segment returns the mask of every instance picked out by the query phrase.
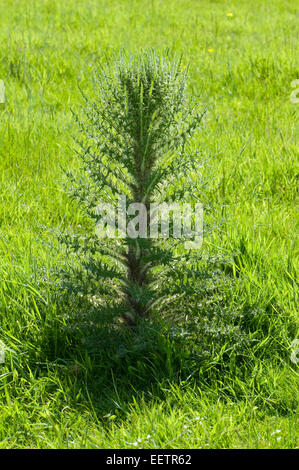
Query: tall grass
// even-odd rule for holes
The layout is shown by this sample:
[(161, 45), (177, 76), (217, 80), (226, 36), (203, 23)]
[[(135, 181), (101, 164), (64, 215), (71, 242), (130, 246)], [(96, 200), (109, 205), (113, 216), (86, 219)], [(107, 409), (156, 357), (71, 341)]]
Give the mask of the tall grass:
[[(0, 365), (0, 447), (296, 447), (297, 364), (291, 361), (291, 344), (297, 333), (296, 229), (298, 106), (290, 101), (291, 81), (299, 77), (296, 55), (298, 32), (295, 3), (291, 1), (257, 2), (231, 2), (229, 9), (222, 2), (126, 1), (96, 2), (5, 1), (0, 20), (0, 78), (5, 81), (6, 107), (0, 109), (0, 173), (1, 177), (0, 250), (0, 338), (6, 353), (5, 363)], [(72, 136), (76, 131), (70, 110), (82, 102), (79, 87), (89, 94), (93, 94), (90, 77), (95, 65), (123, 47), (134, 53), (148, 47), (170, 50), (170, 57), (183, 52), (185, 62), (190, 64), (190, 93), (202, 108), (207, 107), (206, 123), (193, 145), (201, 148), (212, 163), (203, 169), (209, 182), (202, 191), (202, 203), (212, 207), (216, 228), (210, 231), (203, 244), (203, 260), (189, 264), (190, 272), (196, 272), (190, 286), (186, 283), (179, 262), (171, 281), (187, 293), (183, 301), (165, 313), (166, 324), (141, 324), (135, 337), (125, 329), (109, 330), (89, 323), (89, 314), (98, 307), (88, 299), (63, 293), (59, 274), (73, 259), (67, 259), (56, 240), (57, 233), (66, 229), (84, 229), (86, 222), (84, 215), (62, 190), (64, 178), (61, 166), (79, 172), (78, 165), (72, 156)]]

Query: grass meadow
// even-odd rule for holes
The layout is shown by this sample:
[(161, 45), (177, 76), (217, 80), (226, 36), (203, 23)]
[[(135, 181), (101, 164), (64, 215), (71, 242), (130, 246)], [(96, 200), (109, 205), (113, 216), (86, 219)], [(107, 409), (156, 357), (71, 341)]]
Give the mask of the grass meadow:
[[(295, 341), (298, 336), (296, 265), (298, 261), (297, 229), (298, 151), (298, 103), (291, 99), (293, 81), (299, 78), (298, 51), (298, 6), (296, 0), (210, 0), (68, 0), (0, 0), (0, 77), (5, 83), (6, 104), (0, 111), (0, 338), (6, 360), (0, 364), (0, 448), (294, 448), (298, 446), (298, 370)], [(184, 64), (189, 65), (189, 92), (207, 112), (203, 126), (193, 143), (208, 159), (202, 170), (206, 183), (202, 192), (202, 202), (212, 207), (214, 225), (205, 238), (198, 263), (204, 275), (192, 281), (199, 286), (198, 295), (184, 300), (175, 304), (164, 328), (157, 331), (148, 323), (134, 335), (122, 328), (109, 330), (88, 320), (88, 300), (64, 294), (59, 273), (71, 262), (57, 240), (57, 234), (66, 228), (84, 227), (84, 216), (64, 191), (65, 175), (61, 168), (80, 171), (72, 147), (77, 131), (72, 113), (82, 101), (80, 87), (88, 97), (93, 95), (92, 76), (97, 65), (121, 49), (134, 53), (149, 47), (159, 51), (169, 50), (170, 56), (183, 55)]]

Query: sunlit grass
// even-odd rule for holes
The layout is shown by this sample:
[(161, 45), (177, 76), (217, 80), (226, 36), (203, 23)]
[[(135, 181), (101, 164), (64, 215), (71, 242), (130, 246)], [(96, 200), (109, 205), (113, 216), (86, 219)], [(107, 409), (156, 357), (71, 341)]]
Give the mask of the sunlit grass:
[[(296, 208), (298, 177), (298, 105), (291, 102), (291, 81), (299, 78), (297, 2), (280, 0), (251, 2), (184, 1), (67, 1), (0, 1), (0, 77), (5, 83), (6, 106), (0, 109), (0, 338), (6, 347), (6, 362), (0, 365), (0, 447), (211, 447), (286, 447), (296, 447), (296, 411), (298, 404), (297, 365), (290, 361), (291, 343), (296, 337), (297, 288), (296, 265), (298, 250), (296, 246), (297, 216)], [(254, 347), (245, 351), (240, 363), (224, 348), (219, 352), (215, 336), (215, 348), (202, 363), (193, 363), (188, 354), (188, 342), (180, 358), (176, 344), (158, 336), (156, 347), (144, 357), (138, 353), (138, 344), (124, 357), (110, 357), (104, 348), (84, 343), (84, 332), (78, 332), (74, 317), (80, 305), (78, 300), (67, 301), (61, 296), (54, 273), (66, 260), (55, 235), (62, 228), (84, 225), (84, 217), (64, 193), (62, 168), (74, 168), (72, 137), (76, 131), (71, 112), (81, 101), (78, 85), (88, 94), (93, 94), (91, 75), (98, 62), (121, 48), (134, 52), (149, 47), (183, 54), (190, 71), (190, 91), (207, 110), (205, 125), (195, 145), (211, 158), (205, 172), (211, 179), (203, 194), (203, 202), (214, 204), (217, 227), (204, 242), (204, 253), (211, 252), (222, 258), (214, 269), (222, 274), (220, 287), (210, 286), (200, 306), (194, 306), (193, 314), (203, 315), (207, 312), (242, 312), (242, 322)]]

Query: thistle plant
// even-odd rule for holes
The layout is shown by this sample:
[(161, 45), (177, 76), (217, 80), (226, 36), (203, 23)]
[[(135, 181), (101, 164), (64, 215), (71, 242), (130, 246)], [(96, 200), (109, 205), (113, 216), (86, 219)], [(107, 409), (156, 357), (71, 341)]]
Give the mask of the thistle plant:
[[(151, 51), (131, 58), (122, 53), (111, 66), (108, 62), (97, 71), (95, 79), (95, 98), (83, 96), (85, 101), (80, 117), (74, 115), (79, 127), (80, 138), (76, 139), (77, 154), (81, 161), (83, 171), (80, 176), (68, 173), (70, 192), (86, 215), (89, 222), (82, 232), (68, 234), (65, 240), (70, 249), (80, 256), (80, 262), (73, 271), (77, 270), (80, 292), (89, 296), (101, 311), (121, 318), (131, 325), (135, 325), (139, 320), (159, 311), (159, 306), (167, 304), (171, 296), (163, 293), (169, 271), (174, 269), (176, 259), (182, 256), (179, 246), (183, 239), (150, 238), (150, 207), (152, 203), (197, 200), (199, 193), (197, 186), (200, 177), (195, 184), (190, 176), (191, 172), (195, 175), (201, 163), (199, 152), (191, 146), (190, 139), (200, 124), (203, 114), (187, 99), (186, 86), (188, 69), (180, 59), (172, 61)], [(108, 203), (111, 209), (117, 207), (121, 196), (124, 203), (123, 212), (127, 211), (130, 204), (141, 203), (146, 209), (145, 224), (136, 237), (130, 236), (119, 229), (114, 238), (99, 238), (93, 226), (99, 222), (98, 204)], [(121, 215), (118, 209), (116, 219), (121, 227)]]

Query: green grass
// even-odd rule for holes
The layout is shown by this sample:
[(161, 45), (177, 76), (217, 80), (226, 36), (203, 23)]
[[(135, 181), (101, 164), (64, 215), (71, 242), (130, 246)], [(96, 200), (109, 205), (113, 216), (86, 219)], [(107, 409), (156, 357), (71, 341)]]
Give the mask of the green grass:
[[(298, 12), (295, 1), (229, 1), (154, 0), (68, 1), (0, 0), (0, 76), (6, 87), (6, 107), (0, 109), (0, 339), (7, 349), (5, 363), (0, 365), (0, 448), (126, 447), (167, 448), (199, 447), (208, 448), (292, 448), (298, 446), (296, 427), (298, 400), (298, 366), (291, 362), (291, 343), (296, 338), (297, 284), (296, 208), (298, 169), (298, 105), (291, 102), (291, 82), (299, 77), (298, 52)], [(217, 228), (204, 240), (204, 254), (214, 255), (214, 262), (208, 261), (211, 280), (201, 281), (203, 295), (178, 307), (172, 315), (184, 321), (187, 313), (200, 322), (198, 333), (187, 332), (185, 340), (144, 327), (134, 341), (126, 332), (113, 331), (109, 338), (100, 330), (94, 339), (77, 315), (89, 306), (79, 300), (62, 296), (56, 274), (67, 260), (55, 237), (59, 230), (84, 224), (84, 217), (67, 197), (63, 189), (64, 177), (60, 167), (77, 169), (71, 148), (76, 129), (70, 109), (81, 103), (78, 82), (87, 95), (92, 95), (92, 74), (98, 62), (122, 48), (133, 52), (149, 46), (159, 50), (169, 49), (171, 55), (183, 53), (185, 62), (190, 64), (190, 91), (208, 111), (202, 132), (194, 143), (211, 159), (204, 171), (210, 182), (203, 192), (203, 202), (213, 204)], [(246, 341), (239, 351), (234, 347), (234, 331), (241, 331)]]

